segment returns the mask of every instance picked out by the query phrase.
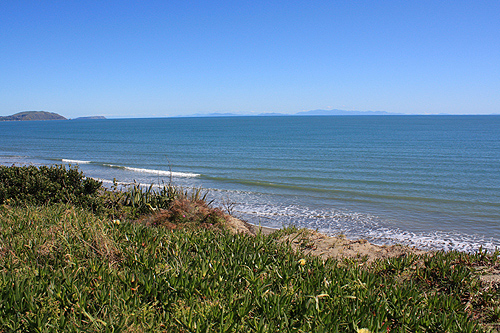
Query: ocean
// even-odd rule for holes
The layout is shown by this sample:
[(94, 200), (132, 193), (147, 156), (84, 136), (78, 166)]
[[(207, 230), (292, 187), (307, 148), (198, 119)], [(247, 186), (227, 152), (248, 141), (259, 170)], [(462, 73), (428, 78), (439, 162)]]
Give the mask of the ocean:
[(215, 117), (8, 122), (0, 122), (0, 165), (46, 165), (57, 164), (76, 165), (88, 176), (102, 180), (105, 185), (110, 185), (115, 178), (119, 183), (161, 184), (172, 183), (181, 187), (206, 189), (215, 204), (232, 211), (234, 215), (254, 224), (277, 228), (291, 225), (311, 228), (332, 235), (341, 234), (354, 239), (362, 238), (376, 244), (405, 244), (426, 249), (435, 249), (473, 251), (481, 247), (490, 250), (500, 247), (500, 116), (272, 116), (266, 117)]

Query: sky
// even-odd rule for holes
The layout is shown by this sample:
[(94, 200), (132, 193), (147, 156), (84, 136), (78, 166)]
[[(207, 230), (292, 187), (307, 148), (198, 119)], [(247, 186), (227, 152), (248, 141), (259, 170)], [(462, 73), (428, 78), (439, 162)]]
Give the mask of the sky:
[(216, 112), (250, 114), (271, 112), (290, 113), (316, 109), (367, 110), (414, 114), (481, 114), (500, 113), (500, 1), (425, 0), (421, 1), (320, 1), (226, 0), (208, 1), (173, 0), (167, 1), (44, 1), (2, 0), (0, 6), (0, 116), (28, 110), (40, 110), (56, 112), (68, 118), (96, 115), (111, 117), (164, 117)]

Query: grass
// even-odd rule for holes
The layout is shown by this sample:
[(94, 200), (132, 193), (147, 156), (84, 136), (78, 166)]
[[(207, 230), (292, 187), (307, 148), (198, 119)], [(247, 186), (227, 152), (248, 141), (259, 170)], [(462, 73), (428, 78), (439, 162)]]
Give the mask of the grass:
[(294, 251), (288, 243), (281, 243), (276, 239), (292, 229), (265, 236), (233, 235), (224, 228), (224, 215), (206, 204), (199, 195), (189, 196), (179, 189), (166, 206), (150, 204), (155, 200), (140, 199), (149, 209), (139, 215), (130, 205), (130, 194), (118, 195), (112, 201), (110, 193), (102, 192), (108, 208), (103, 213), (69, 203), (12, 205), (5, 203), (0, 206), (0, 332), (338, 332), (379, 332), (479, 332), (491, 330), (499, 323), (500, 305), (497, 286), (480, 284), (476, 268), (484, 266), (494, 267), (499, 265), (498, 253), (479, 253), (441, 252), (424, 256), (409, 256), (376, 261), (370, 267), (360, 266), (354, 261), (323, 260)]
[[(0, 330), (32, 332), (77, 331), (114, 332), (118, 331), (151, 332), (277, 332), (355, 332), (356, 328), (367, 328), (372, 332), (477, 332), (482, 330), (475, 309), (485, 309), (484, 304), (498, 304), (498, 293), (493, 289), (487, 293), (481, 288), (471, 268), (477, 258), (457, 253), (442, 253), (424, 257), (417, 266), (418, 257), (398, 258), (377, 262), (369, 269), (362, 269), (356, 265), (331, 260), (325, 261), (296, 253), (286, 244), (281, 244), (272, 236), (233, 235), (219, 229), (180, 229), (175, 231), (162, 227), (153, 227), (130, 221), (115, 222), (67, 204), (52, 206), (2, 207), (0, 218)], [(469, 265), (460, 261), (468, 257)]]

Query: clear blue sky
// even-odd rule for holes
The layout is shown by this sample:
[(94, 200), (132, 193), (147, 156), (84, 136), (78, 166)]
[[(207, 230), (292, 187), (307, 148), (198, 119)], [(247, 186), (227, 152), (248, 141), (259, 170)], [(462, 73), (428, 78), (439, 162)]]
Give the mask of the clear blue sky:
[(378, 110), (403, 113), (440, 113), (473, 114), (500, 113), (500, 1), (438, 1), (292, 1), (188, 1), (42, 1), (4, 0), (0, 3), (0, 116), (27, 110), (43, 110), (57, 112), (69, 118), (90, 115), (104, 115), (110, 117), (145, 117), (217, 112), (248, 113), (272, 112), (291, 113), (313, 109)]

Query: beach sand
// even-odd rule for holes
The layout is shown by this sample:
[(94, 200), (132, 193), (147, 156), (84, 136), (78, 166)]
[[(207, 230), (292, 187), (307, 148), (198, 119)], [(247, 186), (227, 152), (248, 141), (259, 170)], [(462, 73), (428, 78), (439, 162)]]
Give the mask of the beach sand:
[[(279, 241), (289, 242), (294, 250), (299, 251), (303, 253), (321, 257), (325, 260), (329, 258), (357, 260), (360, 264), (367, 264), (379, 259), (405, 256), (410, 254), (421, 255), (432, 252), (402, 245), (375, 245), (363, 239), (355, 240), (348, 239), (342, 236), (328, 236), (313, 230), (305, 229), (301, 229), (291, 234), (285, 235), (279, 238)], [(255, 226), (234, 217), (229, 217), (228, 222), (228, 226), (234, 233), (243, 233), (253, 235), (260, 233), (267, 235), (280, 230), (261, 226)], [(500, 285), (500, 267), (474, 267), (480, 275), (480, 280), (487, 285)]]
[[(385, 245), (381, 246), (372, 244), (365, 240), (351, 240), (341, 236), (331, 237), (309, 229), (301, 229), (296, 232), (284, 236), (279, 239), (280, 241), (289, 242), (294, 249), (309, 254), (321, 257), (325, 259), (332, 258), (341, 259), (345, 258), (354, 259), (358, 259), (365, 262), (371, 262), (377, 259), (393, 257), (406, 255), (410, 253), (417, 254), (423, 254), (427, 252), (425, 251), (410, 247), (398, 245)], [(230, 217), (228, 223), (230, 228), (233, 232), (244, 233), (254, 235), (260, 232), (265, 235), (267, 235), (277, 231), (278, 229), (252, 225), (236, 218)]]

